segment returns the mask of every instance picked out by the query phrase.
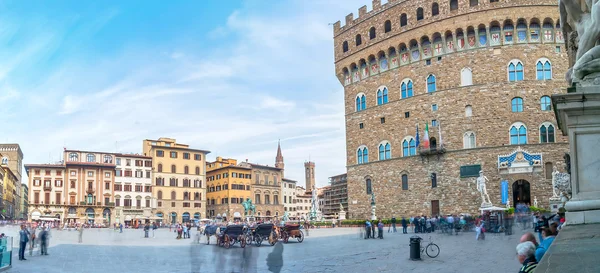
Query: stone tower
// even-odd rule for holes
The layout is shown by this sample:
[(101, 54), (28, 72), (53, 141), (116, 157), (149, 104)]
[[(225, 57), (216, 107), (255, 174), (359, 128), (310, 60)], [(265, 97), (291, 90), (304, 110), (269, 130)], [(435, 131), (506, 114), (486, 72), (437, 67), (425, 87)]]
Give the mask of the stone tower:
[(305, 169), (305, 177), (306, 187), (306, 191), (312, 191), (315, 187), (315, 172), (314, 174), (315, 167), (315, 163), (310, 161), (304, 163)]
[[(283, 170), (285, 165), (284, 166), (284, 161), (281, 150), (280, 143), (278, 140), (278, 145), (276, 158), (275, 165), (276, 168), (280, 168)], [(284, 170), (283, 172), (282, 170), (282, 179), (284, 176), (283, 177), (284, 172)]]

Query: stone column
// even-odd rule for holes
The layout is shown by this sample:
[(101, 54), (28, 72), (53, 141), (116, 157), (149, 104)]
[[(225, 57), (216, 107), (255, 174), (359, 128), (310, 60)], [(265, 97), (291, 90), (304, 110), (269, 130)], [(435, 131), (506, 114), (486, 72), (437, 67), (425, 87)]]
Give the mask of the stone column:
[(571, 177), (572, 199), (565, 204), (567, 224), (581, 224), (600, 223), (600, 156), (600, 101), (600, 85), (592, 84), (583, 87), (579, 86), (570, 88), (567, 94), (552, 95), (553, 104), (559, 127), (564, 134), (569, 136), (571, 161)]

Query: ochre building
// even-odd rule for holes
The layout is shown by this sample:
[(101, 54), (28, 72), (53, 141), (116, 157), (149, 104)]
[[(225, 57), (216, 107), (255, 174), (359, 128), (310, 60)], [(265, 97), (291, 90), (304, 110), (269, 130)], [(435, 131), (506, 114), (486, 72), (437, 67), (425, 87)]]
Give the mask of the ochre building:
[[(338, 22), (334, 24), (335, 73), (344, 87), (347, 155), (348, 218), (369, 218), (371, 194), (375, 195), (378, 217), (388, 218), (420, 214), (431, 215), (468, 212), (477, 213), (482, 202), (475, 181), (481, 169), (488, 179), (487, 190), (494, 205), (538, 202), (538, 206), (548, 208), (552, 193), (551, 174), (553, 166), (564, 172), (564, 155), (568, 150), (567, 140), (558, 129), (551, 105), (550, 95), (566, 92), (564, 77), (568, 65), (556, 0), (520, 1), (507, 0), (491, 1), (462, 0), (442, 1), (405, 1), (391, 0), (382, 6), (379, 0), (374, 0), (371, 12), (365, 7), (359, 8), (358, 17), (348, 15), (343, 26)], [(426, 146), (425, 132), (428, 128), (429, 146)]]
[(208, 213), (208, 217), (218, 219), (225, 221), (232, 220), (244, 220), (244, 210), (242, 203), (248, 198), (252, 198), (251, 193), (252, 169), (249, 167), (238, 166), (236, 159), (225, 159), (217, 156), (216, 161), (207, 163), (207, 169), (206, 173), (207, 181), (207, 199), (208, 203), (207, 207)]
[(152, 177), (154, 184), (151, 195), (157, 197), (156, 217), (163, 219), (164, 223), (172, 224), (192, 221), (193, 218), (199, 219), (206, 216), (206, 181), (205, 177), (206, 171), (206, 163), (205, 159), (209, 151), (190, 148), (189, 145), (177, 143), (175, 139), (167, 138), (160, 138), (157, 140), (143, 140), (143, 154), (152, 158)]

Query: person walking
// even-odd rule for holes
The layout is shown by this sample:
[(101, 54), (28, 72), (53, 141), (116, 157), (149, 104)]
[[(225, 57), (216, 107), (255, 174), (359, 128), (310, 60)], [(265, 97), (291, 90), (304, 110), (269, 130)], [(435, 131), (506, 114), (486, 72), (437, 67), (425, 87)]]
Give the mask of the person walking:
[(365, 235), (365, 239), (369, 239), (371, 236), (371, 224), (369, 220), (366, 220), (365, 225), (365, 231), (366, 231)]
[(121, 223), (120, 222), (119, 227), (120, 233), (123, 233), (123, 224)]
[(155, 238), (155, 231), (157, 228), (157, 226), (156, 222), (154, 222), (152, 228), (153, 234), (153, 238)]
[(145, 224), (144, 229), (144, 234), (145, 234), (144, 238), (149, 238), (149, 224)]
[(40, 251), (40, 255), (48, 255), (47, 250), (48, 232), (46, 228), (42, 228), (42, 230), (40, 233), (40, 246), (41, 250)]
[(407, 234), (407, 220), (404, 216), (403, 218), (402, 216), (401, 223), (403, 230), (403, 234)]
[(30, 226), (29, 230), (30, 232), (30, 238), (29, 245), (30, 243), (29, 253), (31, 257), (33, 254), (33, 250), (35, 246), (35, 241), (36, 237), (35, 228)]
[(183, 239), (187, 239), (188, 229), (187, 225), (183, 225)]
[(83, 225), (81, 225), (83, 224), (79, 225), (78, 230), (78, 243), (82, 243), (83, 229)]
[(383, 232), (384, 226), (383, 221), (380, 220), (378, 223), (377, 228), (378, 226), (378, 237), (379, 239), (383, 239)]
[(397, 219), (394, 217), (392, 217), (391, 221), (392, 225), (393, 233), (396, 233), (397, 232), (396, 225)]
[(25, 226), (26, 225), (21, 225), (21, 229), (19, 232), (20, 239), (19, 244), (19, 260), (26, 260), (24, 256), (25, 249), (28, 241), (29, 241), (29, 237), (30, 235)]

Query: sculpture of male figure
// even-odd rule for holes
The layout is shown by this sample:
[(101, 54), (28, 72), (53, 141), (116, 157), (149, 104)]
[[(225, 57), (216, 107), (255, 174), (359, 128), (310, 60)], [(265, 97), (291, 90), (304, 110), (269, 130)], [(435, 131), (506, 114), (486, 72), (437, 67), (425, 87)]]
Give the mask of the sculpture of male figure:
[(553, 194), (552, 198), (560, 198), (557, 188), (558, 188), (557, 181), (557, 175), (559, 172), (556, 166), (553, 167), (552, 178)]
[[(480, 192), (482, 200), (482, 206), (486, 204), (491, 204), (490, 198), (487, 192), (486, 186), (486, 182), (490, 181), (483, 175), (483, 171), (481, 171), (479, 172), (479, 176), (476, 180), (477, 184), (477, 190)], [(487, 196), (487, 200), (486, 198)]]
[(597, 44), (600, 38), (600, 2), (597, 0), (585, 0), (585, 4), (580, 0), (559, 0), (559, 7), (561, 23), (563, 26), (563, 34), (567, 48), (571, 51), (569, 58), (569, 65), (572, 66), (567, 73), (567, 80), (571, 85), (572, 79), (582, 79), (587, 75), (596, 72), (600, 72), (600, 48)]

